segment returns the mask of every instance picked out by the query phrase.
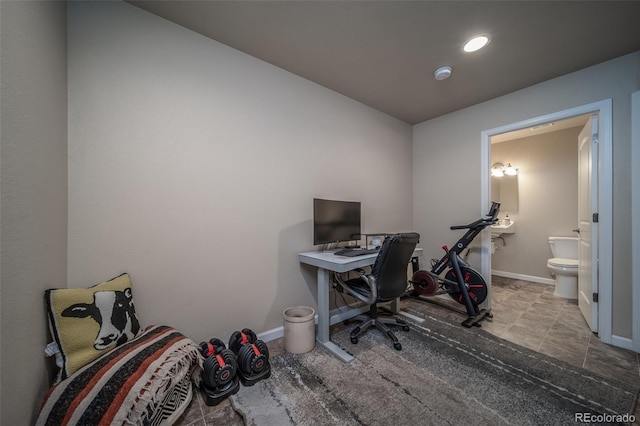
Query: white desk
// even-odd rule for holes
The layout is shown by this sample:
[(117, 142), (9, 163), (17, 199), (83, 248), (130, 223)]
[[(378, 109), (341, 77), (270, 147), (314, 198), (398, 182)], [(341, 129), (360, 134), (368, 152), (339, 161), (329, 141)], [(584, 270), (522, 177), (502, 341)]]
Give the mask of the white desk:
[[(330, 272), (336, 272), (341, 273), (372, 265), (375, 261), (377, 254), (373, 254), (353, 257), (338, 256), (331, 252), (312, 251), (312, 252), (299, 253), (299, 262), (317, 267), (318, 297), (318, 321), (317, 342), (326, 348), (344, 362), (351, 362), (354, 357), (330, 341), (329, 328), (331, 324), (348, 319), (369, 310), (369, 306), (365, 306), (361, 308), (351, 309), (345, 313), (331, 316), (329, 303), (330, 285)], [(420, 318), (398, 311), (397, 300), (392, 303), (392, 310), (396, 313), (409, 317), (414, 321), (421, 322)], [(412, 256), (421, 256), (422, 248), (416, 248)]]

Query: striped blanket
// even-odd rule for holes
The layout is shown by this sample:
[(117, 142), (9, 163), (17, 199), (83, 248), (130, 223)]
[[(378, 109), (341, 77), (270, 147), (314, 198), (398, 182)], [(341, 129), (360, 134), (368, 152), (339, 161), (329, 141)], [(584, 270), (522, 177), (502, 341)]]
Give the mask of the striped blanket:
[(192, 395), (191, 380), (198, 381), (202, 363), (197, 344), (168, 326), (150, 326), (138, 337), (120, 346), (82, 368), (66, 379), (54, 385), (46, 395), (36, 425), (153, 425), (177, 418), (189, 403)]

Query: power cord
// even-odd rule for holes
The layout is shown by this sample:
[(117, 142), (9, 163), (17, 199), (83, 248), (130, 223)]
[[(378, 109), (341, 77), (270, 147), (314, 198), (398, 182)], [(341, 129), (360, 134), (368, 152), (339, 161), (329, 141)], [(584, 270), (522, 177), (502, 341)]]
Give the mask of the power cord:
[[(348, 294), (347, 295), (356, 301), (357, 305), (351, 305), (345, 298), (345, 294), (342, 289), (334, 280), (333, 275), (331, 283), (334, 290), (334, 295), (333, 302), (336, 307), (341, 313), (346, 312), (341, 308), (346, 307), (353, 309), (359, 307), (359, 303), (362, 303), (358, 299)], [(344, 305), (338, 305), (336, 293), (340, 293)], [(351, 272), (346, 272), (349, 274)]]

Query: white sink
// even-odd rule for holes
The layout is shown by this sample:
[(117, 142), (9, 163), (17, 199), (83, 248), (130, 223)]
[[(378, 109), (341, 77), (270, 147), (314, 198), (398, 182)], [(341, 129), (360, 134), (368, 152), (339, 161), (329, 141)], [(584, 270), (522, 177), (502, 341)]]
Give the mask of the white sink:
[(499, 221), (499, 222), (491, 226), (491, 238), (497, 238), (504, 234), (511, 234), (515, 232), (515, 228), (513, 220), (507, 224), (503, 221)]

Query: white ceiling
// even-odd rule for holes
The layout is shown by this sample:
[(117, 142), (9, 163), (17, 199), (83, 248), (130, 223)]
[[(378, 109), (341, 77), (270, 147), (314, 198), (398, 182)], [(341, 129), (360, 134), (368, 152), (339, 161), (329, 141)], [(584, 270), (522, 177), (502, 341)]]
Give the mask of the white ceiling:
[[(347, 96), (404, 121), (413, 124), (466, 107), (611, 59), (640, 50), (640, 1), (383, 1), (241, 1), (133, 0), (129, 3)], [(461, 52), (461, 45), (468, 37), (484, 32), (491, 36), (491, 43), (483, 50), (470, 54)], [(433, 76), (434, 70), (445, 65), (453, 67), (453, 74), (448, 80), (436, 81)]]

